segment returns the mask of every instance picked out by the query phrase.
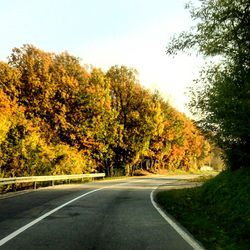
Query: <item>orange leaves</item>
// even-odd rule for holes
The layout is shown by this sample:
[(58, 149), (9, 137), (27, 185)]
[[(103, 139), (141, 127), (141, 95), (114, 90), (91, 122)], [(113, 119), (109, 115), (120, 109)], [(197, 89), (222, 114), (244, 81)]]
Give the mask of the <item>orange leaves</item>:
[[(5, 157), (4, 163), (6, 168), (9, 157), (16, 167), (20, 163), (23, 167), (27, 165), (30, 169), (26, 171), (41, 173), (46, 171), (54, 173), (73, 173), (96, 167), (101, 171), (108, 171), (109, 168), (129, 171), (143, 165), (146, 158), (150, 163), (150, 168), (154, 169), (158, 166), (168, 168), (187, 168), (193, 161), (197, 162), (205, 158), (209, 151), (204, 139), (190, 120), (170, 106), (157, 92), (152, 93), (139, 84), (136, 71), (123, 66), (117, 66), (111, 67), (106, 74), (99, 69), (92, 68), (88, 71), (80, 65), (79, 59), (65, 52), (58, 55), (44, 52), (30, 45), (26, 45), (19, 49), (14, 49), (10, 59), (10, 65), (0, 62), (0, 131), (5, 131), (0, 139), (0, 144), (5, 142), (6, 149), (1, 152)], [(8, 138), (8, 132), (13, 124), (10, 136), (16, 143), (16, 149)], [(21, 139), (20, 135), (23, 127), (25, 133)], [(74, 155), (74, 160), (70, 160), (70, 154)], [(5, 117), (5, 123), (1, 117)], [(69, 164), (69, 167), (61, 164)]]
[(164, 117), (162, 123), (164, 127), (163, 132), (156, 135), (152, 137), (150, 147), (151, 152), (150, 156), (155, 159), (157, 164), (158, 164), (162, 167), (174, 169), (177, 168), (187, 169), (191, 168), (197, 168), (207, 156), (210, 152), (205, 148), (208, 143), (200, 133), (191, 120), (184, 116), (186, 115), (180, 113), (167, 105), (163, 100), (159, 100), (161, 103), (162, 113)]
[(0, 113), (1, 115), (6, 114), (7, 114), (11, 115), (12, 111), (13, 111), (11, 103), (9, 99), (5, 93), (4, 94), (3, 90), (0, 89)]

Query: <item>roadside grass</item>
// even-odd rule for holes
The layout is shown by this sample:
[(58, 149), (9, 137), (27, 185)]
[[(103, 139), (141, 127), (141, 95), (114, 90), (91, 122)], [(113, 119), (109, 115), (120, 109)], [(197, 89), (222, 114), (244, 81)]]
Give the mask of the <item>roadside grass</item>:
[(212, 171), (207, 171), (196, 169), (191, 169), (187, 171), (179, 169), (168, 170), (164, 169), (160, 169), (155, 172), (155, 174), (166, 175), (185, 175), (189, 174), (194, 175), (204, 175), (202, 176), (213, 175), (211, 176), (217, 175), (221, 172), (219, 171), (214, 170)]
[(248, 169), (242, 169), (235, 172), (225, 171), (213, 178), (208, 180), (201, 187), (164, 191), (157, 193), (156, 200), (163, 208), (179, 222), (198, 240), (208, 249), (217, 250), (246, 250), (250, 249), (250, 179), (250, 173)]
[(104, 179), (97, 179), (97, 181), (110, 180), (116, 180), (129, 178), (131, 176), (112, 176), (114, 177), (108, 176), (110, 177), (104, 177)]
[(207, 174), (205, 175), (206, 174), (199, 176), (195, 178), (189, 179), (186, 181), (190, 182), (192, 182), (201, 183), (199, 182), (203, 183), (215, 177), (217, 175), (215, 174)]

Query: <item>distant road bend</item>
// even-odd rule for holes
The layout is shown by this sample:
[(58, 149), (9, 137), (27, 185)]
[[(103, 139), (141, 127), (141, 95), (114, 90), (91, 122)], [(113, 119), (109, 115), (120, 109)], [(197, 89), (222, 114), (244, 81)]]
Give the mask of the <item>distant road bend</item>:
[(185, 178), (190, 178), (190, 176), (174, 176), (170, 177), (143, 177), (109, 181), (94, 182), (85, 184), (58, 186), (47, 188), (25, 193), (14, 197), (4, 198), (0, 198), (0, 249), (12, 250), (17, 249), (59, 249), (124, 250), (164, 249), (175, 250), (203, 249), (201, 246), (174, 223), (163, 213), (153, 200), (153, 192), (160, 185), (165, 185), (169, 187), (179, 185), (178, 180)]

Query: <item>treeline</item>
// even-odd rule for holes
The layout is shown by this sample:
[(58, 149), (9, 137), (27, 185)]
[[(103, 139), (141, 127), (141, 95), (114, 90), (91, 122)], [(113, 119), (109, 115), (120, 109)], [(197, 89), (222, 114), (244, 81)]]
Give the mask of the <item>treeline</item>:
[(189, 106), (192, 113), (196, 118), (198, 126), (224, 151), (225, 161), (228, 169), (235, 171), (242, 168), (249, 169), (250, 155), (250, 47), (250, 4), (249, 0), (234, 0), (230, 1), (214, 0), (200, 0), (201, 3), (196, 6), (191, 3), (186, 6), (189, 9), (191, 18), (195, 21), (195, 26), (174, 36), (170, 41), (167, 47), (167, 54), (174, 55), (180, 52), (194, 52), (213, 60), (205, 66), (200, 72), (200, 76), (195, 82), (190, 92), (191, 99)]
[(0, 62), (0, 177), (32, 175), (67, 174), (103, 171), (110, 175), (133, 175), (138, 168), (153, 171), (160, 169), (181, 169), (185, 170), (196, 169), (207, 160), (210, 152), (210, 145), (196, 128), (193, 122), (170, 106), (157, 92), (153, 93), (141, 86), (137, 79), (136, 71), (123, 66), (113, 66), (106, 73), (100, 69), (83, 67), (78, 58), (70, 55), (66, 52), (59, 54), (45, 52), (31, 45), (25, 45), (20, 48), (14, 48), (7, 62)]

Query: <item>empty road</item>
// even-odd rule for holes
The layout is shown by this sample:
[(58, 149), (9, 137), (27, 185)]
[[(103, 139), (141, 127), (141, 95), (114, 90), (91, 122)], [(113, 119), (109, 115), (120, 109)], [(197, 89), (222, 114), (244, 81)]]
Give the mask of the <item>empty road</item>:
[(177, 233), (173, 228), (159, 213), (153, 205), (152, 196), (152, 191), (160, 185), (164, 185), (169, 188), (180, 185), (179, 179), (191, 177), (187, 176), (181, 177), (175, 176), (173, 177), (148, 177), (132, 178), (109, 181), (101, 181), (84, 184), (57, 186), (24, 193), (24, 194), (13, 197), (5, 198), (0, 198), (0, 249), (12, 250), (17, 249), (88, 249), (127, 250), (161, 249), (178, 250), (199, 249), (192, 246)]

